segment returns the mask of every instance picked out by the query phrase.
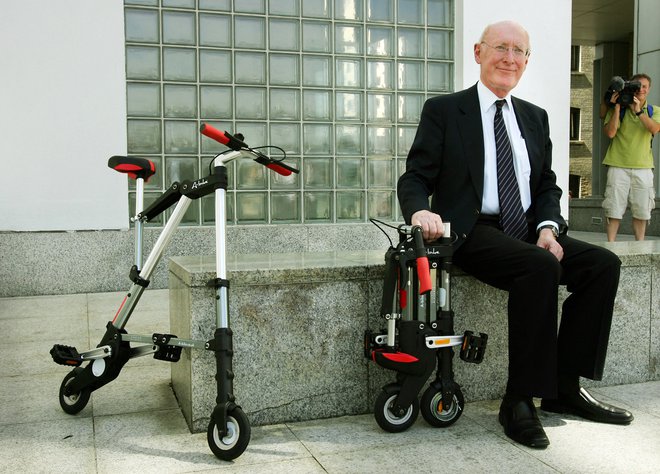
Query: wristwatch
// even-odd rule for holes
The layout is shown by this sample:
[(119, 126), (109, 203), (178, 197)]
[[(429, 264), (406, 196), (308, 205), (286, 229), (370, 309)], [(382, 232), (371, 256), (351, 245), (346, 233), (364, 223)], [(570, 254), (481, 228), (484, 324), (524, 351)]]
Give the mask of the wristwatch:
[(641, 110), (640, 111), (635, 113), (636, 116), (640, 116), (643, 112), (643, 109)]
[(540, 234), (540, 231), (544, 229), (550, 229), (555, 239), (557, 239), (559, 235), (558, 230), (554, 225), (549, 224), (541, 226), (537, 231), (537, 234)]

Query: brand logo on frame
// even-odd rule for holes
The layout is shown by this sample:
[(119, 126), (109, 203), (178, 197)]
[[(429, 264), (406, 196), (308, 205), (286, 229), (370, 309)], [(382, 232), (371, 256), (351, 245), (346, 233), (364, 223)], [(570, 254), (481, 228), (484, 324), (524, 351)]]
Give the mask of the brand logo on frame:
[(195, 189), (209, 183), (208, 182), (206, 179), (205, 179), (201, 179), (203, 180), (196, 181), (192, 183), (191, 188), (191, 189)]

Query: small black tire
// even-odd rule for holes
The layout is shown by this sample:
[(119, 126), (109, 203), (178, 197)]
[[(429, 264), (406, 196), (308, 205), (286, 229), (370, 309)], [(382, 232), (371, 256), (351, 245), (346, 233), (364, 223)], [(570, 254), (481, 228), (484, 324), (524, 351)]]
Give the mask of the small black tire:
[(431, 426), (438, 427), (448, 427), (457, 421), (463, 413), (464, 405), (464, 397), (459, 387), (456, 385), (451, 405), (448, 409), (443, 408), (442, 389), (431, 386), (424, 392), (421, 401), (421, 412), (423, 417)]
[(91, 395), (91, 390), (87, 389), (84, 389), (77, 393), (69, 395), (65, 395), (65, 387), (70, 383), (71, 383), (76, 375), (84, 369), (81, 368), (75, 368), (65, 376), (60, 386), (59, 393), (59, 399), (60, 405), (64, 412), (73, 415), (78, 413), (86, 407)]
[(220, 436), (217, 424), (212, 415), (207, 432), (207, 439), (209, 447), (215, 456), (221, 460), (230, 461), (236, 458), (242, 454), (248, 446), (251, 435), (251, 430), (248, 418), (242, 410), (237, 406), (227, 412), (227, 435), (223, 437)]
[(419, 413), (419, 401), (415, 398), (404, 414), (400, 416), (392, 412), (393, 404), (400, 392), (400, 386), (388, 391), (382, 390), (376, 400), (375, 404), (374, 415), (377, 423), (383, 430), (393, 433), (405, 431), (416, 421)]

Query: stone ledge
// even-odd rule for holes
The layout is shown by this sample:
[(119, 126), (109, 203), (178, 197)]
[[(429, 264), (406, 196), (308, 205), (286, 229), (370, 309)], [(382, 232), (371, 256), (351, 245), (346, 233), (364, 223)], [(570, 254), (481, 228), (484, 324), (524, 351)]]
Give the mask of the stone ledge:
[[(348, 251), (307, 253), (238, 255), (227, 262), (230, 285), (229, 300), (235, 352), (234, 363), (236, 397), (254, 425), (304, 420), (370, 412), (380, 387), (394, 380), (394, 374), (363, 358), (362, 337), (365, 328), (379, 329), (384, 326), (379, 315), (384, 257), (381, 251)], [(610, 385), (660, 379), (660, 309), (657, 295), (660, 279), (660, 241), (603, 243), (620, 256), (623, 263), (621, 282), (616, 302), (605, 380), (587, 385)], [(489, 347), (484, 361), (481, 365), (467, 364), (456, 358), (454, 366), (457, 381), (469, 401), (497, 398), (503, 393), (507, 370), (506, 293), (488, 286), (467, 275), (455, 271), (452, 282), (452, 298), (457, 334), (467, 329), (489, 333)], [(184, 338), (210, 339), (214, 328), (214, 294), (205, 282), (215, 277), (215, 259), (211, 257), (175, 257), (170, 260), (170, 308), (172, 333)], [(215, 400), (215, 362), (211, 353), (185, 349), (178, 364), (172, 364), (172, 383), (191, 431), (205, 431)], [(562, 300), (567, 295), (562, 288)]]
[[(99, 231), (51, 232), (0, 232), (0, 249), (3, 257), (0, 262), (0, 297), (123, 291), (130, 285), (128, 274), (133, 262), (134, 235), (132, 230), (104, 230)], [(384, 231), (394, 238), (396, 232), (386, 227), (383, 231), (371, 223), (330, 224), (312, 224), (260, 225), (231, 225), (227, 227), (227, 253), (232, 254), (250, 254), (254, 252), (277, 254), (284, 252), (320, 252), (337, 249), (350, 250), (375, 250), (388, 244)], [(174, 235), (160, 262), (151, 277), (150, 289), (167, 288), (169, 257), (211, 253), (215, 247), (215, 228), (211, 226), (181, 226)], [(143, 230), (145, 258), (162, 232), (162, 228), (148, 227)]]
[[(568, 219), (570, 223), (570, 228), (575, 231), (596, 232), (605, 233), (605, 216), (602, 207), (603, 196), (591, 196), (583, 198), (574, 198), (569, 201), (569, 214)], [(652, 238), (660, 236), (660, 197), (656, 197), (655, 202), (655, 208), (651, 212), (651, 220), (647, 223), (646, 236)], [(620, 225), (619, 236), (628, 235), (633, 235), (631, 216), (631, 212), (627, 208)]]

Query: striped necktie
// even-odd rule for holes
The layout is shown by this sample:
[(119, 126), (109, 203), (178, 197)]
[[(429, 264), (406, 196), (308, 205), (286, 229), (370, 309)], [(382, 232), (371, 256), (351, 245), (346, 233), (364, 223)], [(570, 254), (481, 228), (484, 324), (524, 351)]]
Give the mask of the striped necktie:
[(502, 108), (506, 100), (502, 99), (496, 101), (496, 111), (494, 121), (497, 165), (498, 190), (500, 205), (500, 219), (503, 230), (506, 234), (518, 239), (525, 240), (528, 235), (528, 228), (520, 196), (520, 192), (513, 164), (513, 155), (505, 124), (503, 119)]

